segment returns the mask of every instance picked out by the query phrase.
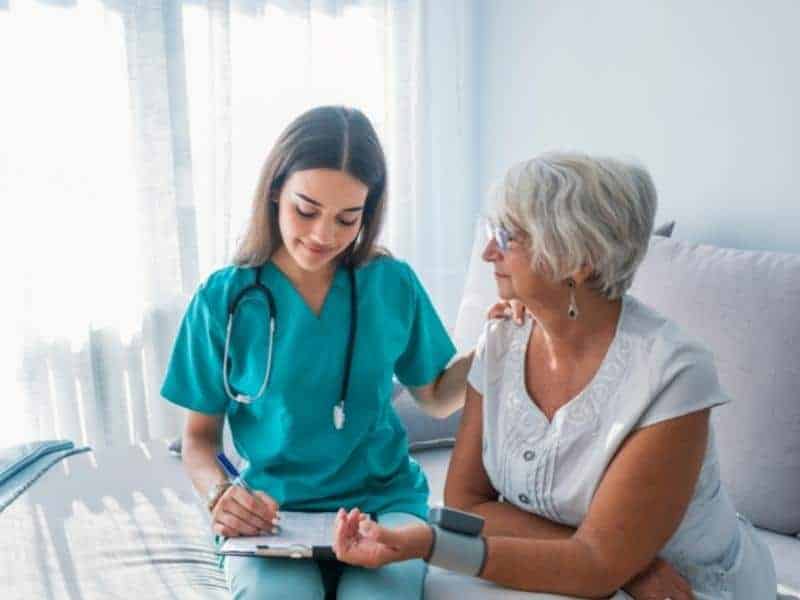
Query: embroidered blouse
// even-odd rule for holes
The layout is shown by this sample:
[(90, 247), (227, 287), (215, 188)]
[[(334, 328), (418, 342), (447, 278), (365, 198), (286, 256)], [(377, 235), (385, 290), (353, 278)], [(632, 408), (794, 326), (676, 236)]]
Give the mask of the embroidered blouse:
[[(603, 475), (624, 440), (636, 430), (679, 416), (729, 402), (719, 385), (711, 353), (669, 321), (629, 296), (625, 296), (615, 336), (599, 369), (587, 386), (558, 410), (550, 422), (526, 392), (524, 372), (525, 352), (535, 321), (530, 318), (521, 326), (510, 320), (489, 321), (484, 329), (469, 376), (470, 385), (483, 396), (483, 464), (491, 483), (506, 502), (555, 522), (577, 528), (585, 517)], [(712, 424), (701, 472), (691, 501), (681, 525), (659, 554), (689, 581), (698, 599), (769, 597), (768, 589), (774, 598), (776, 586), (771, 556), (752, 530), (752, 526), (739, 516), (721, 484)]]

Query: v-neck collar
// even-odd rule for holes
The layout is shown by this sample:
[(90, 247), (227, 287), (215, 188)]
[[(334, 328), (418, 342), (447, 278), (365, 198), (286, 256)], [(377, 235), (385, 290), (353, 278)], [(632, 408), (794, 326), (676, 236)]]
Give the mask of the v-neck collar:
[(325, 297), (318, 313), (316, 313), (308, 303), (289, 276), (276, 265), (272, 260), (268, 260), (265, 265), (265, 268), (273, 272), (277, 278), (281, 280), (292, 292), (311, 317), (318, 321), (322, 321), (326, 312), (329, 310), (328, 306), (330, 302), (334, 289), (342, 289), (346, 288), (348, 284), (346, 280), (346, 268), (341, 265), (337, 267), (330, 285), (325, 295)]
[(621, 307), (613, 338), (596, 372), (584, 387), (554, 412), (552, 418), (548, 418), (544, 411), (535, 401), (528, 391), (525, 381), (525, 371), (527, 367), (527, 352), (528, 342), (535, 326), (530, 316), (527, 323), (522, 328), (521, 336), (524, 341), (518, 349), (518, 355), (513, 359), (521, 366), (516, 383), (518, 389), (529, 406), (539, 417), (545, 421), (547, 427), (552, 426), (560, 416), (572, 410), (574, 406), (580, 404), (595, 384), (606, 376), (606, 372), (611, 368), (618, 353), (618, 348), (621, 343), (623, 320), (626, 316), (626, 312), (630, 310), (627, 306), (630, 298), (624, 294), (621, 299)]

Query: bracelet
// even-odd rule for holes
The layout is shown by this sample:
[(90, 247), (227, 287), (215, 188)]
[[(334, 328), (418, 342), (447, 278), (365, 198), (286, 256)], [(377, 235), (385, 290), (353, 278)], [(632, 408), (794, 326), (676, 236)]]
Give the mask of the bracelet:
[(232, 484), (229, 482), (225, 482), (216, 484), (210, 488), (207, 498), (207, 502), (206, 505), (209, 513), (212, 513), (214, 508), (221, 497), (228, 489)]
[(486, 539), (481, 536), (473, 536), (461, 534), (446, 530), (434, 524), (431, 528), (433, 532), (433, 540), (431, 552), (426, 562), (432, 565), (473, 576), (480, 576), (484, 569), (487, 555)]

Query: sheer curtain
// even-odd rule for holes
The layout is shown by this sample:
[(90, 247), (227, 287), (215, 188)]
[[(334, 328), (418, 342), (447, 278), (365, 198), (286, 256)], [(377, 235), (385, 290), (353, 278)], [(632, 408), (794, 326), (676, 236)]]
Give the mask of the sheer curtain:
[(341, 103), (361, 107), (378, 127), (390, 161), (390, 211), (382, 242), (416, 268), (448, 325), (453, 326), (466, 271), (479, 195), (474, 174), (473, 3), (454, 0), (430, 2), (361, 0), (0, 0), (0, 245), (4, 281), (0, 314), (0, 446), (37, 438), (64, 437), (96, 445), (126, 444), (177, 433), (182, 415), (158, 396), (162, 375), (182, 312), (201, 279), (228, 262), (243, 227), (261, 163), (275, 138), (292, 117), (317, 104)]

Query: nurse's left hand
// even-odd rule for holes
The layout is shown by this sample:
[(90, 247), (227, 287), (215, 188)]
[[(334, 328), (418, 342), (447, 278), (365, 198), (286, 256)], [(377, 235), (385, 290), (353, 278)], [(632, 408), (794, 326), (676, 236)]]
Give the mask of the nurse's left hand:
[(353, 509), (349, 513), (340, 508), (336, 519), (333, 548), (338, 560), (351, 564), (371, 568), (377, 568), (389, 563), (422, 557), (427, 554), (425, 543), (426, 539), (428, 550), (432, 541), (429, 527), (425, 525), (410, 525), (395, 529), (388, 529), (373, 521), (357, 509)]
[(487, 319), (503, 319), (512, 318), (519, 326), (524, 323), (527, 311), (525, 306), (521, 301), (514, 299), (509, 300), (501, 300), (490, 307), (487, 311)]

